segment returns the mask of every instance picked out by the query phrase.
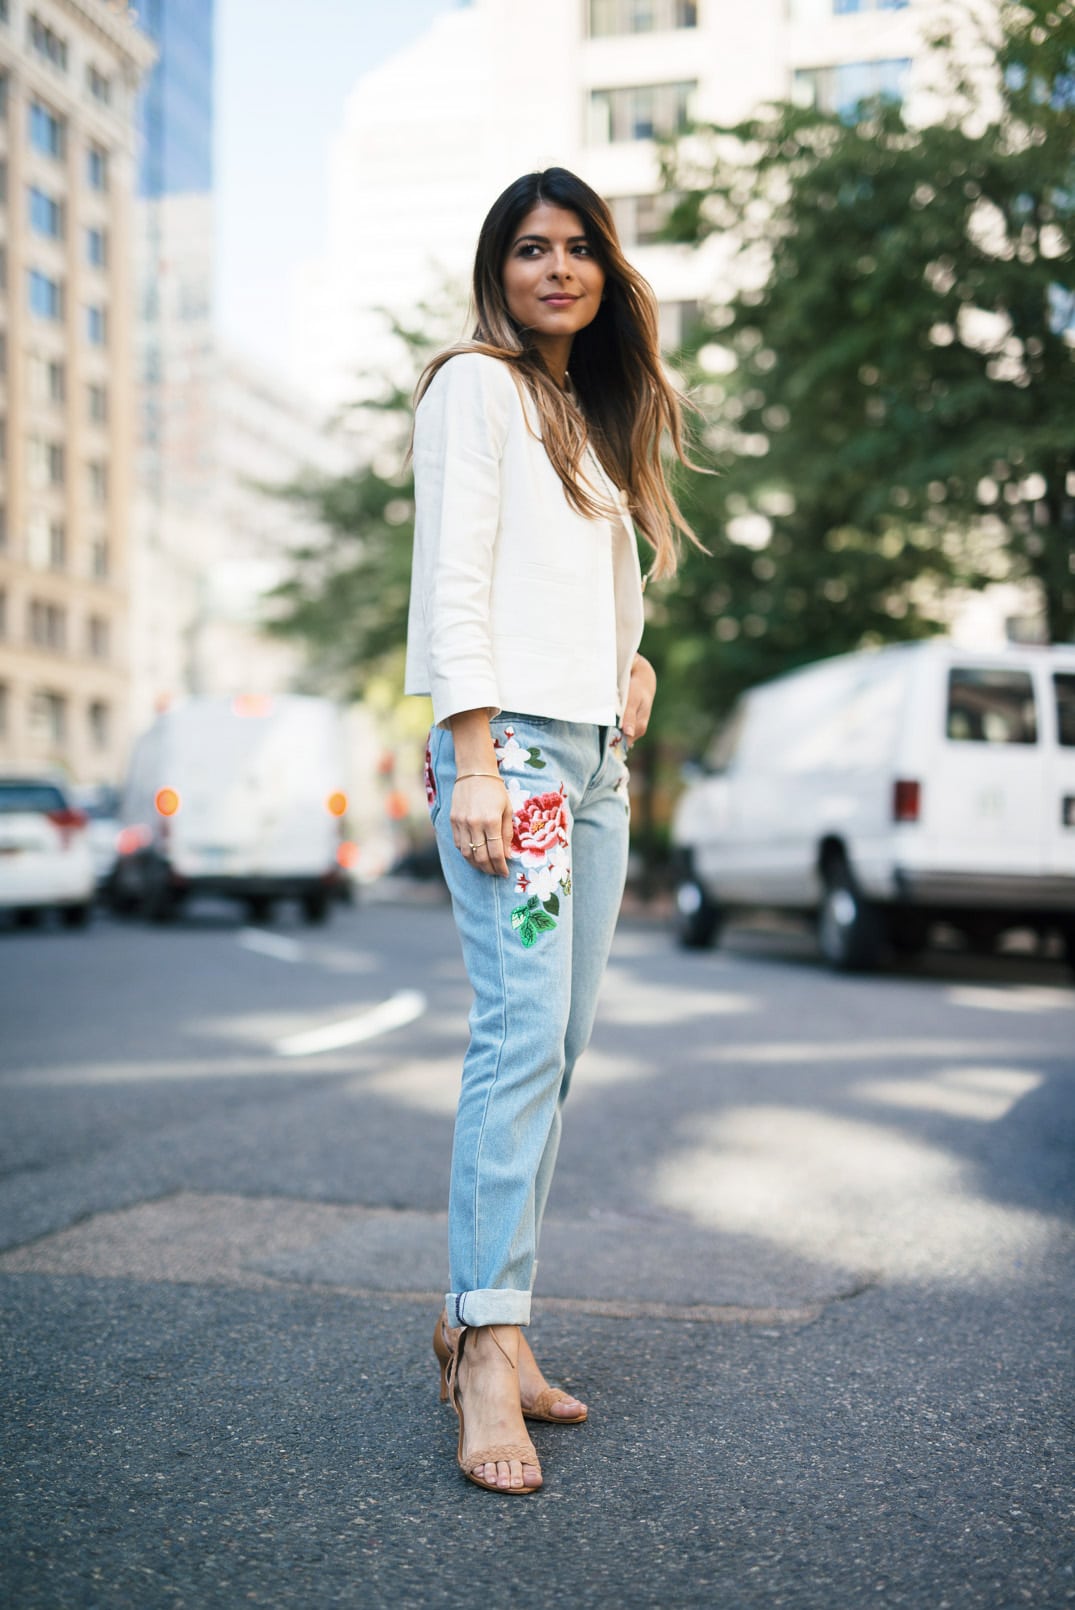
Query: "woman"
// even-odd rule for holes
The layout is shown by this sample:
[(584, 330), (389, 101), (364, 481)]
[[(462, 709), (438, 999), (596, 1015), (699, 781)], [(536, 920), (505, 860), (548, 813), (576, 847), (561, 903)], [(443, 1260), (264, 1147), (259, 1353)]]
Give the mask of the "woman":
[(458, 1464), (477, 1485), (513, 1494), (534, 1492), (543, 1478), (523, 1417), (575, 1424), (587, 1418), (585, 1404), (548, 1385), (520, 1333), (529, 1320), (539, 1234), (560, 1137), (560, 1107), (590, 1031), (624, 884), (628, 836), (626, 747), (646, 731), (655, 690), (655, 673), (638, 651), (643, 622), (641, 576), (632, 517), (653, 549), (652, 575), (668, 575), (675, 567), (674, 527), (688, 532), (664, 479), (659, 450), (664, 430), (682, 460), (680, 406), (660, 367), (654, 295), (621, 254), (609, 208), (586, 184), (564, 169), (519, 178), (496, 201), (481, 230), (473, 278), (477, 323), (473, 340), (438, 356), (420, 381), (414, 433), (416, 530), (408, 641), (407, 692), (432, 696), (434, 723), (426, 762), (431, 811), (474, 997), (453, 1148), (449, 1214), (450, 1291), (433, 1340), (460, 1420)]

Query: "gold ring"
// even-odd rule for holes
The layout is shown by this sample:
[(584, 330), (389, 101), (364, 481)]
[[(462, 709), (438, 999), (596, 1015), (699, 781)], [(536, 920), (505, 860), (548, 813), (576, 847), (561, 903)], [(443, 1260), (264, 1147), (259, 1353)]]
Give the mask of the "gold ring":
[(468, 846), (472, 852), (483, 846), (486, 841), (484, 840), (477, 843), (471, 842)]

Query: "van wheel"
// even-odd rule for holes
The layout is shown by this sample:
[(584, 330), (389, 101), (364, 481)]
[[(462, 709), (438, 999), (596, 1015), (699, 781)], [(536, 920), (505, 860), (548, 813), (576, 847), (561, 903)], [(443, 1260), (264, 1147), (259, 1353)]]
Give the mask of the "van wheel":
[(722, 925), (722, 915), (718, 906), (712, 902), (702, 886), (694, 877), (688, 876), (679, 883), (676, 889), (676, 939), (680, 946), (689, 949), (707, 949), (715, 945), (719, 938)]
[(82, 929), (88, 925), (91, 915), (91, 905), (87, 903), (70, 905), (60, 908), (61, 921), (64, 927), (70, 929)]
[(272, 920), (274, 912), (273, 902), (268, 896), (262, 895), (248, 897), (246, 904), (248, 921), (253, 925), (262, 925), (269, 924)]
[(906, 957), (914, 957), (927, 948), (930, 929), (929, 919), (920, 912), (902, 910), (890, 913), (888, 924), (888, 940), (893, 950), (899, 955)]
[(867, 971), (875, 969), (880, 961), (883, 937), (881, 921), (877, 909), (859, 893), (846, 860), (842, 856), (830, 858), (823, 870), (823, 893), (817, 921), (818, 942), (825, 960), (837, 971)]
[(178, 913), (180, 902), (177, 892), (172, 885), (167, 867), (157, 861), (147, 867), (140, 905), (141, 916), (150, 922), (164, 924), (174, 921)]
[(301, 901), (303, 916), (307, 924), (314, 925), (322, 924), (326, 921), (329, 910), (329, 898), (326, 892), (320, 891), (303, 896)]
[(1064, 920), (1059, 926), (1066, 960), (1070, 969), (1075, 973), (1075, 919)]

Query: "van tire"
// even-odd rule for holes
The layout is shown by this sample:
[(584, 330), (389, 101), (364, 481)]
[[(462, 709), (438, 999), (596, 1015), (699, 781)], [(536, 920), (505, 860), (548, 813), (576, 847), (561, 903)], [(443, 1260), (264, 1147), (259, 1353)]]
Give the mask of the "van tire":
[(90, 903), (80, 903), (60, 907), (60, 917), (63, 926), (68, 929), (82, 929), (88, 925), (91, 917), (92, 908)]
[(153, 861), (147, 865), (140, 904), (142, 918), (153, 923), (166, 924), (175, 920), (179, 907), (179, 898), (171, 882), (171, 877), (168, 867), (160, 861)]
[(266, 925), (272, 922), (274, 911), (273, 901), (266, 895), (249, 896), (246, 902), (246, 907), (248, 922), (252, 925)]
[(825, 960), (837, 971), (872, 971), (879, 965), (883, 946), (883, 930), (879, 912), (857, 889), (851, 870), (844, 857), (833, 855), (828, 858), (822, 870), (823, 892), (817, 918), (818, 943)]
[(710, 898), (699, 880), (689, 872), (677, 883), (675, 894), (676, 908), (675, 931), (678, 944), (685, 949), (710, 949), (718, 942), (723, 922), (722, 911)]
[(310, 925), (319, 925), (326, 922), (329, 911), (329, 895), (323, 891), (319, 891), (302, 896), (301, 902), (303, 917), (306, 923)]
[(1059, 925), (1066, 960), (1071, 971), (1075, 974), (1075, 918), (1063, 920)]

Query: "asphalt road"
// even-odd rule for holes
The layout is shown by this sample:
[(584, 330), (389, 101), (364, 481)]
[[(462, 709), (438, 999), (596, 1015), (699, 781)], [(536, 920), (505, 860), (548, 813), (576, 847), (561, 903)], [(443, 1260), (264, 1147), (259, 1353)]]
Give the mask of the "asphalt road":
[(547, 1486), (519, 1502), (476, 1490), (454, 1468), (455, 1417), (438, 1403), (430, 1336), (441, 1292), (448, 1149), (468, 998), (447, 911), (430, 898), (380, 898), (341, 913), (327, 929), (244, 929), (227, 907), (204, 907), (170, 930), (100, 921), (87, 934), (0, 931), (0, 1383), (4, 1471), (0, 1508), (0, 1601), (14, 1610), (231, 1610), (235, 1607), (540, 1606), (963, 1610), (1074, 1605), (1072, 1374), (1075, 996), (1059, 963), (946, 957), (873, 979), (833, 978), (798, 937), (739, 932), (716, 954), (677, 953), (659, 922), (622, 922), (597, 1034), (571, 1099), (545, 1240), (532, 1340), (552, 1375), (588, 1398), (586, 1427), (534, 1427)]

